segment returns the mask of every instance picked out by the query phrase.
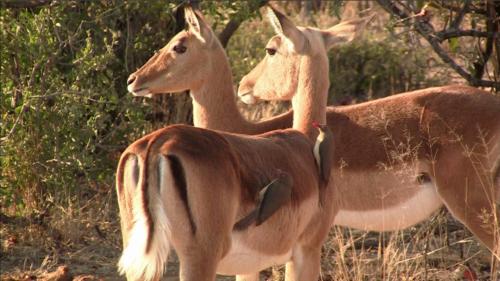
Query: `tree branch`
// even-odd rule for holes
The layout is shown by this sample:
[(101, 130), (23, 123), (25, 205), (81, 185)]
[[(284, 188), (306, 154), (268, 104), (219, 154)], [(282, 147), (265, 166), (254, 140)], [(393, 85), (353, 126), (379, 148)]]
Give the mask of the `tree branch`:
[(480, 51), (480, 55), (477, 61), (473, 63), (474, 69), (474, 77), (477, 79), (481, 79), (484, 74), (486, 65), (493, 51), (493, 42), (497, 39), (498, 25), (495, 21), (496, 13), (494, 5), (491, 1), (487, 1), (486, 6), (489, 16), (487, 20), (487, 31), (492, 34), (488, 36), (486, 44), (484, 51)]
[(240, 26), (242, 22), (241, 20), (231, 19), (227, 24), (223, 30), (221, 32), (218, 37), (220, 42), (225, 49), (227, 45), (229, 41), (229, 40), (239, 27)]
[[(451, 10), (455, 12), (460, 12), (461, 10), (461, 8), (449, 4), (445, 2), (450, 0), (443, 0), (445, 1), (440, 1), (438, 4), (440, 7)], [(482, 9), (469, 6), (468, 10), (476, 14), (487, 15), (487, 11)]]
[(465, 0), (465, 2), (463, 8), (461, 9), (460, 10), (457, 15), (453, 21), (450, 25), (452, 29), (458, 29), (465, 15), (469, 10), (469, 7), (471, 3), (471, 0)]
[(448, 39), (452, 38), (465, 36), (478, 37), (491, 37), (496, 33), (492, 32), (486, 32), (475, 30), (462, 30), (458, 29), (454, 30), (453, 29), (451, 30), (446, 30), (438, 32), (435, 35), (440, 38), (439, 39), (441, 42)]
[(475, 62), (473, 63), (474, 69), (474, 76), (476, 79), (480, 79), (483, 77), (487, 61), (488, 61), (492, 53), (493, 49), (493, 38), (495, 37), (488, 37), (485, 50), (481, 52), (480, 58)]
[(454, 61), (445, 50), (441, 47), (440, 42), (442, 42), (441, 37), (438, 36), (439, 33), (447, 33), (454, 34), (451, 32), (457, 32), (452, 30), (445, 30), (445, 31), (436, 33), (434, 28), (431, 23), (418, 17), (410, 16), (408, 12), (400, 8), (390, 0), (376, 0), (381, 7), (391, 14), (397, 16), (402, 22), (409, 18), (414, 18), (413, 25), (417, 32), (421, 34), (428, 42), (438, 56), (461, 76), (474, 86), (489, 87), (494, 87), (500, 90), (500, 82), (479, 79), (468, 72)]
[(6, 8), (13, 8), (17, 9), (26, 8), (35, 8), (51, 4), (52, 0), (4, 0), (0, 5), (1, 7)]
[(377, 0), (378, 4), (388, 12), (391, 14), (395, 15), (401, 19), (411, 18), (410, 17), (410, 15), (406, 12), (401, 9), (400, 9), (395, 5), (394, 5), (388, 0)]
[[(225, 27), (218, 36), (219, 40), (224, 48), (226, 48), (227, 44), (228, 44), (229, 40), (239, 27), (243, 21), (242, 17), (240, 15), (236, 14), (227, 24)], [(260, 0), (258, 4), (257, 9), (267, 4), (268, 0)]]

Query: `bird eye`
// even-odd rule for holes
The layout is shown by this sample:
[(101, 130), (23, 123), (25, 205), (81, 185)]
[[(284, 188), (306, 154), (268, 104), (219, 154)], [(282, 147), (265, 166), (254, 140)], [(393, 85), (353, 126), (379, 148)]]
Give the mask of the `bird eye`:
[(181, 44), (177, 44), (179, 45), (174, 46), (173, 50), (177, 53), (180, 54), (185, 53), (187, 49), (188, 48)]
[(267, 55), (268, 53), (271, 57), (272, 56), (276, 53), (276, 49), (272, 48), (266, 48)]

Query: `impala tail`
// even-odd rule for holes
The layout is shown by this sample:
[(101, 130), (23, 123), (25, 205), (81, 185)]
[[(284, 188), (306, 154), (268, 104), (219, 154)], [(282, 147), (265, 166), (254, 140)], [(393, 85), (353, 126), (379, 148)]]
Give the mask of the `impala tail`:
[[(184, 171), (180, 161), (176, 156), (156, 154), (153, 158), (150, 154), (150, 145), (144, 144), (138, 153), (124, 153), (119, 165), (117, 175), (117, 190), (120, 209), (124, 249), (118, 264), (120, 274), (127, 276), (127, 280), (159, 280), (163, 274), (167, 264), (168, 256), (171, 246), (171, 222), (166, 211), (166, 194), (172, 194), (173, 189), (178, 189), (179, 196), (170, 196), (170, 200), (182, 199), (185, 191), (185, 184)], [(140, 141), (131, 145), (141, 146)]]

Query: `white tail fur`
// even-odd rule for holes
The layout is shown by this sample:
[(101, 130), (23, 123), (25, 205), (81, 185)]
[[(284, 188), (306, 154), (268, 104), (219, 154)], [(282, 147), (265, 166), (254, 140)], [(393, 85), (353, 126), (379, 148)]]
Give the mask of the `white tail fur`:
[[(171, 227), (168, 219), (161, 199), (166, 191), (164, 189), (160, 190), (160, 194), (156, 194), (156, 185), (152, 184), (153, 188), (147, 188), (147, 194), (149, 201), (149, 206), (154, 228), (153, 227), (152, 237), (148, 237), (150, 226), (148, 226), (146, 215), (142, 207), (142, 192), (136, 192), (133, 201), (133, 214), (134, 220), (128, 241), (118, 264), (120, 274), (126, 274), (128, 280), (152, 280), (160, 278), (163, 274), (167, 264), (170, 247), (169, 239), (171, 232)], [(159, 166), (158, 171), (159, 183), (159, 187), (165, 187), (168, 181), (169, 186), (173, 185), (172, 176), (167, 159), (163, 156), (159, 156)], [(147, 242), (151, 240), (148, 253), (146, 252)], [(143, 182), (143, 174), (141, 174), (139, 183)], [(127, 173), (127, 166), (124, 173)], [(139, 184), (136, 189), (140, 188)]]

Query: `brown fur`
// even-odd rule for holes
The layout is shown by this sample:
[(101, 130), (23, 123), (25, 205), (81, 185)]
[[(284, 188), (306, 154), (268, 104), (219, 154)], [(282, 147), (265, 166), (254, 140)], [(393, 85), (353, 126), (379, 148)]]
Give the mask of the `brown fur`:
[[(250, 228), (239, 233), (245, 246), (262, 255), (284, 255), (290, 252), (292, 268), (287, 274), (296, 280), (312, 280), (318, 276), (321, 246), (328, 232), (332, 214), (333, 198), (331, 191), (324, 191), (321, 196), (329, 203), (319, 207), (319, 184), (318, 173), (312, 150), (312, 135), (308, 139), (302, 132), (309, 130), (305, 124), (311, 124), (313, 120), (325, 120), (325, 109), (315, 110), (313, 115), (296, 111), (295, 120), (308, 119), (291, 129), (271, 132), (256, 136), (246, 136), (209, 130), (182, 125), (174, 125), (154, 132), (133, 143), (124, 153), (117, 172), (117, 189), (122, 221), (122, 229), (125, 247), (135, 242), (127, 239), (129, 229), (137, 219), (125, 194), (137, 192), (134, 185), (123, 180), (123, 163), (129, 155), (136, 155), (139, 160), (137, 164), (143, 171), (139, 186), (146, 186), (142, 190), (143, 216), (152, 217), (152, 222), (147, 219), (149, 230), (148, 241), (154, 239), (156, 216), (151, 205), (160, 189), (170, 190), (168, 186), (158, 186), (157, 160), (162, 156), (176, 157), (185, 172), (186, 188), (186, 199), (180, 194), (160, 198), (171, 227), (170, 241), (178, 254), (181, 265), (181, 280), (214, 280), (218, 263), (231, 251), (233, 225), (255, 207), (259, 189), (278, 176), (278, 170), (290, 175), (293, 183), (290, 201), (260, 226)], [(161, 51), (137, 72), (146, 76), (134, 75), (132, 85), (147, 76), (154, 77), (150, 87), (159, 87), (159, 77), (171, 71), (182, 73), (182, 66), (177, 66), (170, 60), (176, 55), (169, 51)], [(327, 81), (305, 87), (310, 90), (296, 96), (313, 95), (326, 100)], [(327, 65), (326, 56), (307, 56), (302, 59), (308, 68), (314, 65)], [(170, 79), (172, 89), (183, 89), (184, 79)], [(200, 30), (192, 26), (191, 32), (198, 36), (204, 32), (212, 32), (202, 25)], [(195, 73), (188, 82), (195, 89), (201, 85)], [(204, 45), (198, 48), (212, 48), (215, 41), (203, 40)], [(182, 37), (181, 43), (176, 38), (174, 44), (186, 44), (190, 50), (189, 40)], [(174, 182), (178, 182), (182, 177), (181, 173), (173, 172)], [(316, 86), (321, 86), (321, 91), (314, 91)], [(165, 49), (171, 48), (169, 43)]]
[[(383, 140), (390, 136), (392, 144), (407, 143), (410, 136), (408, 146), (418, 148), (415, 155), (404, 161), (413, 161), (420, 159), (429, 161), (441, 158), (442, 150), (456, 141), (456, 136), (463, 136), (463, 145), (472, 147), (481, 143), (478, 128), (488, 133), (487, 138), (493, 140), (493, 136), (498, 135), (500, 127), (495, 120), (500, 120), (500, 102), (498, 98), (471, 87), (463, 86), (447, 86), (426, 89), (393, 96), (357, 105), (333, 108), (329, 108), (327, 118), (329, 124), (336, 124), (330, 127), (336, 137), (336, 152), (334, 162), (338, 175), (342, 165), (344, 171), (360, 172), (370, 170), (379, 171), (381, 165), (389, 166), (398, 164), (388, 154), (388, 149)], [(359, 192), (351, 192), (356, 186), (350, 184), (348, 193), (356, 197), (359, 204), (350, 204), (351, 200), (345, 200), (345, 208), (360, 209), (380, 207), (380, 203), (374, 202), (369, 194), (366, 200), (359, 199), (363, 194), (361, 186)], [(420, 113), (425, 105), (426, 112), (421, 122)], [(463, 154), (463, 148), (456, 147), (454, 153)], [(384, 201), (386, 206), (392, 202)], [(458, 174), (457, 170), (449, 173)], [(491, 149), (495, 143), (491, 143)]]
[[(249, 122), (241, 114), (236, 104), (233, 80), (227, 57), (224, 50), (207, 24), (202, 31), (203, 37), (212, 38), (206, 40), (212, 43), (208, 46), (203, 43), (189, 30), (183, 31), (178, 34), (163, 48), (151, 58), (140, 68), (129, 77), (129, 91), (137, 95), (146, 95), (146, 93), (139, 93), (138, 89), (147, 89), (147, 94), (159, 94), (167, 92), (182, 92), (189, 89), (193, 100), (193, 116), (194, 126), (199, 127), (255, 135), (278, 129), (292, 128), (293, 113), (289, 112), (273, 118), (256, 123)], [(185, 59), (178, 56), (171, 49), (181, 41), (187, 48)], [(164, 74), (169, 74), (168, 78)], [(193, 67), (185, 67), (189, 65)]]
[[(495, 175), (500, 155), (499, 143), (500, 133), (500, 98), (475, 88), (457, 85), (430, 88), (401, 94), (361, 104), (327, 109), (327, 119), (334, 136), (335, 148), (332, 187), (339, 198), (339, 211), (354, 211), (360, 213), (372, 210), (385, 210), (408, 200), (422, 190), (417, 175), (423, 175), (433, 183), (441, 201), (455, 217), (463, 223), (493, 252), (498, 249), (499, 215), (495, 202), (500, 192), (500, 184), (491, 180)], [(300, 75), (273, 75), (273, 73), (287, 72), (289, 65), (293, 70), (298, 63), (289, 58), (283, 63), (269, 62), (267, 57), (240, 82), (239, 96), (251, 95), (261, 99), (284, 99), (280, 86), (294, 83), (283, 79), (299, 80)], [(312, 99), (301, 104), (315, 103)], [(307, 74), (312, 81), (315, 74)], [(305, 27), (305, 32), (314, 30)]]
[[(192, 234), (195, 235), (197, 227), (194, 221), (194, 218), (192, 214), (190, 204), (188, 200), (187, 187), (185, 173), (184, 169), (180, 160), (177, 156), (173, 155), (168, 155), (167, 157), (170, 163), (170, 165), (174, 179), (174, 183), (178, 191), (178, 195), (182, 200), (187, 212), (189, 221), (191, 226)], [(160, 184), (157, 185), (160, 187)]]
[[(301, 133), (291, 130), (273, 132), (259, 137), (247, 137), (217, 132), (181, 125), (175, 125), (154, 132), (135, 142), (125, 151), (123, 155), (137, 154), (137, 147), (144, 147), (144, 142), (148, 142), (149, 150), (143, 159), (149, 159), (158, 154), (175, 155), (185, 168), (187, 181), (187, 199), (197, 231), (192, 233), (192, 227), (187, 231), (173, 231), (171, 241), (181, 260), (181, 268), (196, 268), (198, 262), (189, 259), (193, 254), (191, 247), (201, 246), (209, 241), (212, 249), (205, 249), (205, 257), (220, 260), (229, 249), (229, 239), (234, 223), (249, 212), (254, 207), (258, 188), (277, 176), (275, 172), (279, 169), (291, 175), (293, 180), (292, 201), (259, 228), (251, 228), (246, 234), (249, 247), (266, 254), (276, 254), (285, 252), (297, 243), (306, 247), (317, 246), (321, 244), (328, 230), (329, 208), (315, 210), (312, 217), (305, 217), (306, 221), (297, 224), (302, 212), (309, 213), (303, 209), (304, 200), (317, 197), (318, 178), (310, 143)], [(134, 191), (124, 190), (122, 180), (117, 185), (120, 210), (127, 210), (128, 203), (124, 200), (124, 193)], [(173, 230), (186, 228), (182, 225), (189, 220), (189, 216), (172, 222)], [(197, 278), (204, 275), (203, 280), (212, 280), (215, 268), (210, 271), (198, 271)], [(154, 184), (158, 181), (151, 179), (146, 190), (165, 188)], [(133, 216), (129, 214), (121, 218), (126, 230), (129, 223), (124, 218)], [(192, 178), (198, 178), (205, 184), (196, 184)], [(139, 167), (152, 166), (140, 161)], [(317, 227), (306, 227), (317, 223)], [(324, 230), (318, 232), (318, 226)], [(329, 202), (334, 201), (330, 195)], [(153, 222), (150, 227), (155, 227)]]
[[(448, 152), (438, 152), (438, 148), (449, 142), (450, 134), (445, 132), (448, 123), (461, 124), (471, 124), (469, 120), (475, 120), (477, 124), (486, 124), (484, 128), (490, 148), (494, 148), (494, 142), (498, 143), (499, 129), (492, 124), (499, 118), (495, 110), (498, 106), (498, 98), (494, 97), (474, 88), (463, 86), (446, 86), (422, 90), (356, 105), (327, 109), (327, 119), (334, 134), (336, 145), (335, 165), (332, 181), (340, 197), (338, 200), (340, 209), (355, 210), (379, 209), (394, 205), (404, 200), (417, 190), (405, 188), (405, 183), (385, 169), (406, 164), (412, 172), (423, 172), (435, 181), (435, 161), (450, 155), (461, 155), (464, 149), (455, 148)], [(195, 39), (188, 31), (177, 36), (188, 36), (185, 42), (192, 49), (197, 49), (197, 60), (203, 61), (219, 71), (207, 71), (203, 69), (191, 69), (190, 75), (199, 70), (204, 74), (203, 80), (212, 83), (195, 83), (196, 86), (182, 85), (182, 90), (190, 89), (193, 100), (195, 125), (210, 128), (242, 133), (253, 134), (291, 126), (293, 112), (289, 112), (273, 119), (257, 123), (251, 123), (243, 119), (236, 106), (228, 62), (223, 50), (215, 39), (209, 48), (199, 48)], [(406, 143), (418, 153), (396, 160), (391, 153), (399, 143)], [(240, 85), (240, 90), (247, 86), (252, 90), (256, 79), (251, 76), (261, 72), (254, 70), (246, 76)], [(490, 152), (491, 157), (486, 164), (492, 167), (499, 162), (499, 149)], [(463, 127), (461, 133), (477, 137), (478, 133), (473, 124)], [(459, 171), (448, 169), (449, 177), (464, 181), (465, 176)], [(493, 118), (483, 118), (483, 104), (489, 104), (488, 108)], [(149, 78), (140, 70), (130, 76), (142, 76), (146, 85)], [(169, 89), (153, 88), (150, 93), (155, 94)], [(167, 51), (176, 41), (177, 35), (163, 50)], [(156, 85), (173, 85), (171, 81), (163, 80)], [(174, 77), (179, 77), (178, 82), (188, 80), (177, 72)], [(475, 146), (478, 140), (471, 142), (469, 137), (467, 146)], [(420, 159), (424, 162), (415, 166), (415, 159)], [(492, 177), (500, 168), (492, 168)], [(375, 176), (368, 175), (367, 171), (375, 172)], [(265, 67), (262, 61), (258, 66)], [(447, 114), (453, 111), (460, 114)], [(478, 98), (472, 97), (479, 93)], [(500, 185), (498, 180), (496, 186)]]

